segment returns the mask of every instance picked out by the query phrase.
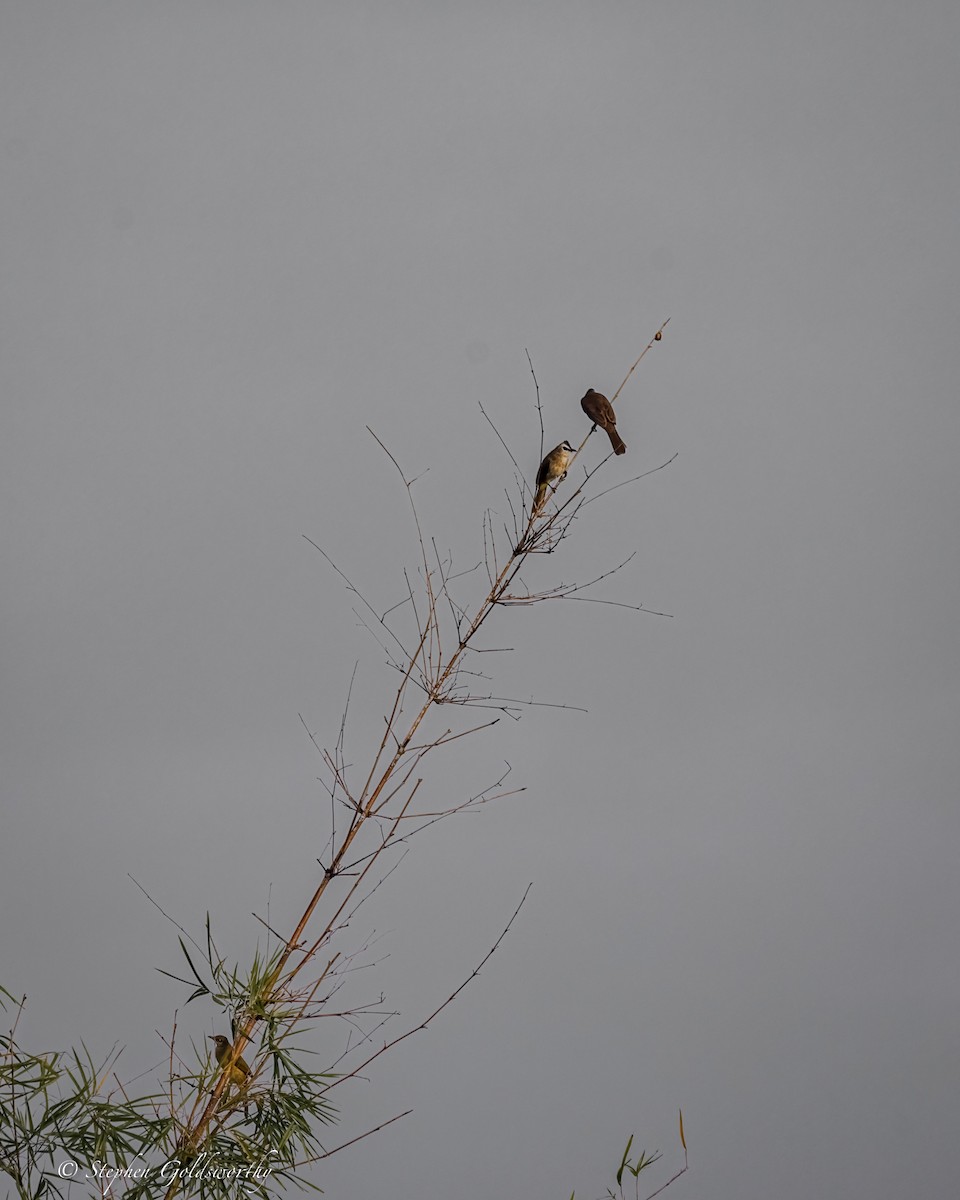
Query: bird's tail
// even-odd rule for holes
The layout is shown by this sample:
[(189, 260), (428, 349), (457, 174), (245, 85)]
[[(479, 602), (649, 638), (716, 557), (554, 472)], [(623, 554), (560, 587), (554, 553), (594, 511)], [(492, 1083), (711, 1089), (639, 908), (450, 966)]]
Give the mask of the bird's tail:
[(615, 427), (607, 427), (606, 431), (608, 434), (613, 450), (616, 455), (623, 455), (626, 451), (626, 446)]

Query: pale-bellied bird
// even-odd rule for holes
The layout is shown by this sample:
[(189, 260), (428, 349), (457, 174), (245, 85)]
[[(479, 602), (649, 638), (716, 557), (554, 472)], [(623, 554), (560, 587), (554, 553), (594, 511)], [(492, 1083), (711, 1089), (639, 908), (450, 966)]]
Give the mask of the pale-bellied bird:
[(550, 485), (560, 481), (566, 476), (566, 470), (570, 455), (574, 453), (574, 448), (568, 441), (564, 440), (546, 455), (539, 468), (536, 479), (536, 491), (534, 499), (532, 513), (534, 517), (539, 513), (546, 501)]
[[(242, 1056), (238, 1056), (231, 1065), (229, 1071), (228, 1091), (230, 1086), (236, 1086), (241, 1093), (245, 1089), (250, 1073), (250, 1068)], [(233, 1047), (230, 1041), (223, 1035), (209, 1035), (209, 1040), (215, 1041), (215, 1055), (217, 1063), (221, 1065), (233, 1055)], [(244, 1099), (244, 1115), (248, 1116), (247, 1103)]]

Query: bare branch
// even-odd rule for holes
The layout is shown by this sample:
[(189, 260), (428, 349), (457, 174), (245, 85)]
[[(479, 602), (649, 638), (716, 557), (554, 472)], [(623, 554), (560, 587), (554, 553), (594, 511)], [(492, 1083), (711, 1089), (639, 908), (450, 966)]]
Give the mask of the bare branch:
[(675, 452), (670, 458), (656, 467), (646, 471), (638, 475), (610, 487), (584, 500), (584, 505), (587, 505), (616, 490), (629, 484), (636, 482), (656, 473), (672, 464), (677, 459), (679, 452)]
[(298, 1165), (308, 1165), (314, 1162), (321, 1161), (346, 1148), (353, 1145), (392, 1124), (413, 1112), (411, 1108), (383, 1122), (375, 1127), (321, 1155), (301, 1160)]
[[(349, 1022), (349, 1052), (368, 1044), (369, 1028), (381, 1011), (370, 1004), (330, 1009), (329, 1002), (352, 973), (371, 969), (368, 953), (342, 954), (333, 944), (404, 859), (409, 842), (436, 822), (524, 790), (502, 790), (510, 766), (495, 784), (455, 802), (445, 798), (414, 807), (423, 782), (422, 765), (426, 755), (492, 727), (505, 715), (516, 721), (527, 708), (588, 710), (571, 704), (499, 696), (468, 653), (506, 653), (507, 646), (482, 647), (479, 636), (496, 609), (564, 598), (653, 613), (646, 607), (583, 594), (624, 568), (633, 555), (586, 582), (529, 589), (520, 574), (529, 556), (556, 553), (573, 531), (587, 503), (656, 472), (676, 459), (588, 496), (594, 475), (612, 461), (609, 453), (594, 467), (573, 471), (592, 429), (569, 457), (566, 476), (551, 486), (548, 500), (533, 512), (528, 476), (482, 403), (480, 409), (516, 471), (516, 488), (506, 493), (509, 517), (502, 527), (489, 509), (482, 516), (483, 557), (470, 571), (453, 574), (453, 554), (440, 552), (435, 539), (426, 537), (412, 492), (418, 478), (408, 478), (394, 455), (371, 429), (367, 429), (398, 472), (410, 503), (420, 554), (419, 566), (403, 572), (405, 595), (380, 613), (318, 543), (304, 535), (357, 598), (356, 618), (382, 649), (388, 666), (400, 676), (359, 774), (347, 760), (344, 737), (358, 668), (355, 662), (334, 748), (327, 751), (299, 718), (324, 764), (323, 783), (330, 800), (330, 831), (318, 862), (323, 873), (287, 940), (266, 921), (255, 917), (279, 943), (245, 996), (236, 978), (213, 961), (227, 1009), (236, 1015), (231, 1064), (237, 1061), (259, 1019), (273, 1036), (287, 1036), (299, 1020), (334, 1014)], [(212, 1095), (199, 1095), (181, 1127), (184, 1147), (199, 1145), (208, 1127), (219, 1128), (232, 1104), (226, 1097), (227, 1071), (220, 1070)], [(430, 1015), (366, 1055), (362, 1062), (324, 1087), (325, 1092), (358, 1075), (384, 1053), (433, 1021), (478, 974), (513, 925), (529, 893), (529, 885), (512, 917), (479, 965)], [(453, 582), (484, 567), (487, 591), (476, 604), (462, 605), (453, 595)], [(448, 724), (436, 712), (442, 705), (494, 710), (497, 716), (473, 725), (467, 717)], [(534, 385), (542, 461), (545, 439), (544, 411), (530, 352), (526, 355)], [(617, 399), (638, 365), (668, 324), (666, 320), (628, 371), (613, 399)], [(376, 1131), (372, 1130), (318, 1157), (326, 1157)], [(327, 967), (306, 969), (322, 952)]]
[(387, 1051), (416, 1033), (427, 1028), (430, 1023), (453, 1002), (456, 998), (480, 973), (483, 968), (499, 947), (510, 930), (532, 887), (532, 881), (527, 886), (515, 911), (494, 944), (471, 974), (427, 1017), (417, 1025), (408, 1029), (402, 1034), (387, 1042), (351, 1071), (338, 1077), (324, 1090), (329, 1091), (352, 1078)]
[(625, 385), (636, 368), (655, 343), (662, 340), (662, 336), (663, 332), (671, 318), (667, 317), (663, 322), (650, 341), (638, 357), (629, 370), (614, 394), (610, 399), (612, 404), (615, 403)]

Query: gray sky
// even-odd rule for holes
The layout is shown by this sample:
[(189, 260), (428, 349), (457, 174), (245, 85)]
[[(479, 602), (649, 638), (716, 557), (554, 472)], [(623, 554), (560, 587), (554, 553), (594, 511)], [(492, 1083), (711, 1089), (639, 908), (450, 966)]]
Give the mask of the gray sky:
[[(536, 708), (436, 764), (432, 794), (456, 798), (491, 781), (507, 759), (524, 794), (426, 834), (364, 914), (356, 935), (379, 934), (376, 992), (417, 1021), (471, 972), (533, 880), (529, 901), (505, 944), (455, 1006), (348, 1093), (334, 1143), (411, 1106), (415, 1113), (318, 1175), (330, 1197), (596, 1197), (609, 1184), (628, 1134), (666, 1154), (656, 1184), (680, 1164), (675, 1111), (683, 1106), (692, 1168), (672, 1197), (944, 1196), (954, 1185), (958, 1118), (958, 586), (959, 14), (950, 3), (736, 3), (724, 4), (2, 4), (2, 540), (4, 836), (0, 856), (5, 987), (30, 995), (24, 1037), (33, 1047), (125, 1044), (129, 1073), (155, 1064), (183, 993), (153, 969), (179, 967), (176, 936), (127, 876), (197, 933), (209, 908), (223, 952), (244, 960), (260, 936), (252, 909), (288, 927), (314, 884), (325, 831), (319, 764), (297, 714), (330, 745), (358, 658), (350, 749), (358, 762), (378, 733), (390, 679), (338, 579), (300, 534), (317, 540), (383, 608), (398, 599), (417, 550), (401, 486), (365, 427), (368, 423), (414, 476), (422, 521), (463, 569), (479, 559), (483, 509), (505, 515), (512, 470), (479, 410), (481, 401), (533, 475), (539, 448), (527, 347), (542, 389), (548, 444), (586, 432), (577, 401), (588, 385), (611, 393), (664, 317), (671, 325), (626, 386), (618, 411), (629, 454), (604, 467), (605, 487), (680, 454), (674, 465), (590, 508), (559, 555), (526, 571), (531, 586), (594, 575), (639, 551), (597, 595), (673, 613), (672, 620), (599, 605), (555, 604), (497, 614), (497, 691), (586, 707), (587, 714)], [(180, 1009), (181, 1036), (214, 1030), (212, 1008)], [(334, 1057), (344, 1032), (321, 1024), (313, 1048)]]

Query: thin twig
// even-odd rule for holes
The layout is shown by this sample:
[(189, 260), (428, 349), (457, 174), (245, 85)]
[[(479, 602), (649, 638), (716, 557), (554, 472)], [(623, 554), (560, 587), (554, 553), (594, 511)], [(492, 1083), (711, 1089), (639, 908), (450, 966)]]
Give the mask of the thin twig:
[(663, 322), (655, 334), (628, 371), (626, 375), (614, 394), (611, 398), (611, 404), (615, 403), (625, 385), (636, 368), (647, 353), (657, 341), (661, 341), (663, 332), (671, 318), (667, 317)]
[(467, 986), (475, 979), (506, 937), (522, 907), (533, 885), (531, 881), (527, 886), (516, 909), (494, 944), (471, 974), (427, 1017), (417, 1025), (410, 1028), (402, 1034), (387, 1042), (349, 1073), (340, 1076), (325, 1088), (323, 1092), (331, 1091), (342, 1083), (355, 1076), (372, 1062), (394, 1046), (427, 1027), (440, 1013), (446, 1009)]

